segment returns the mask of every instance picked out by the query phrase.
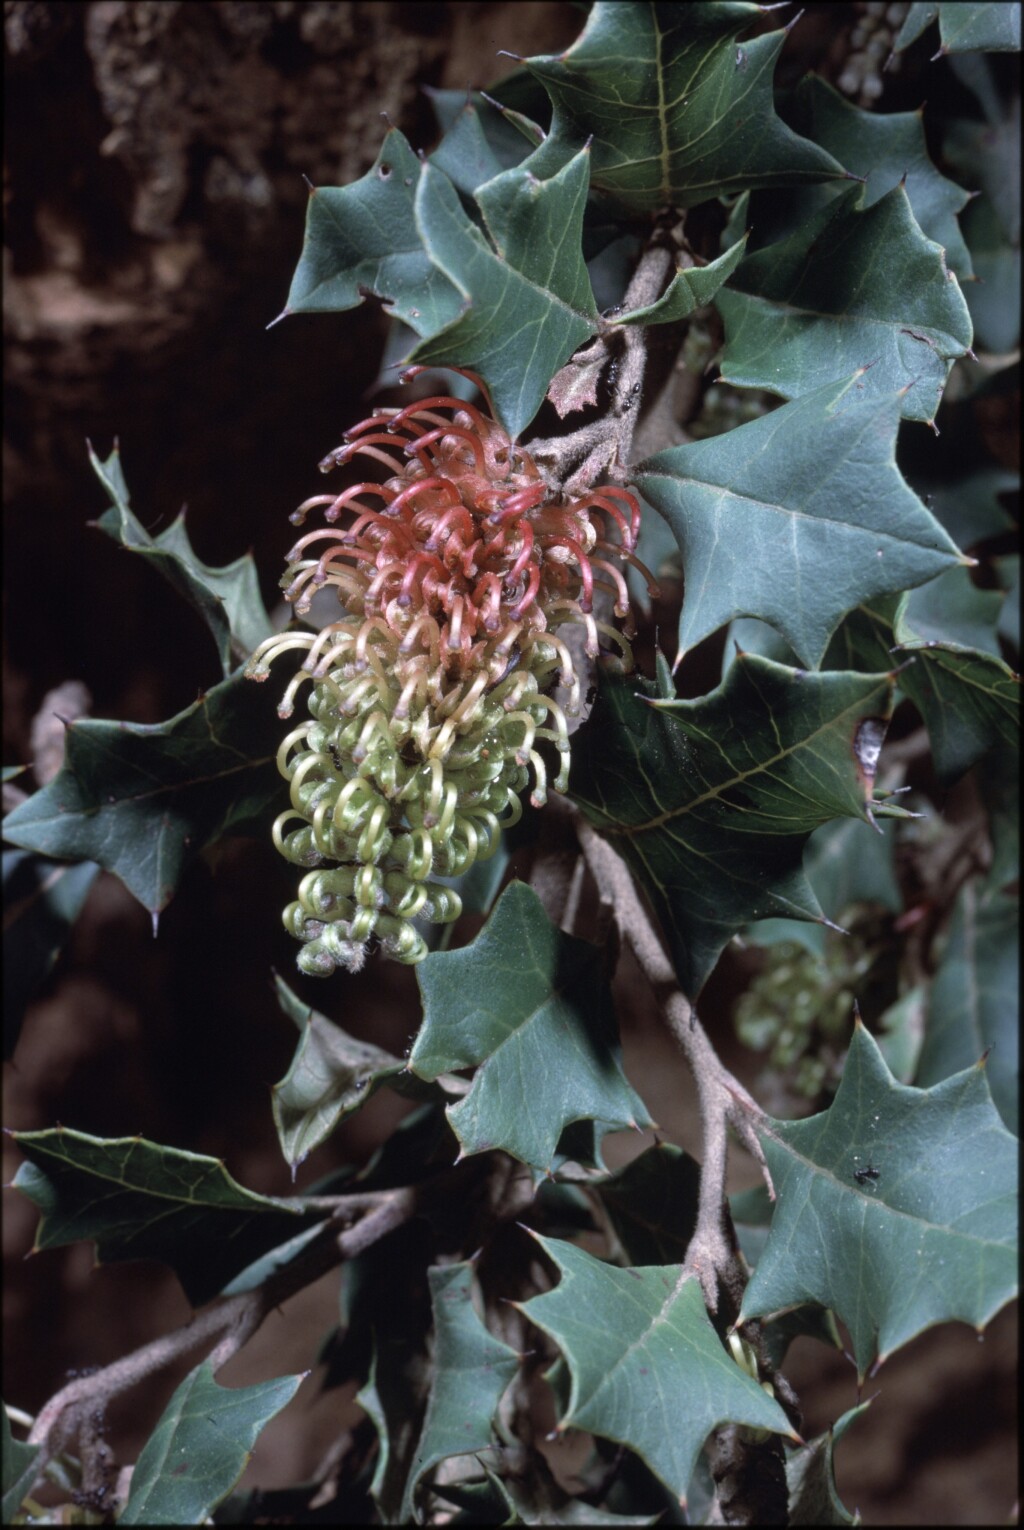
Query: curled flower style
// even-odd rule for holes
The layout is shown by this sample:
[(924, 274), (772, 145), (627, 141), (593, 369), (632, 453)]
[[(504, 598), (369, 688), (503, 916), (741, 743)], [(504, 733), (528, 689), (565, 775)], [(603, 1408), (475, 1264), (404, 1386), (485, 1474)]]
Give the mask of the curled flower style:
[(324, 473), (361, 457), (384, 466), (387, 477), (307, 499), (291, 517), (301, 527), (310, 510), (322, 508), (326, 527), (301, 534), (290, 551), (283, 586), (297, 616), (306, 616), (318, 590), (335, 587), (343, 616), (317, 633), (287, 630), (262, 643), (246, 666), (249, 678), (264, 680), (274, 659), (294, 650), (304, 655), (278, 710), (287, 719), (304, 684), (310, 719), (288, 732), (277, 755), (292, 803), (274, 825), (274, 841), (287, 859), (308, 870), (283, 918), (303, 946), (298, 966), (314, 976), (362, 966), (372, 937), (396, 960), (416, 963), (428, 949), (412, 921), (449, 922), (462, 912), (458, 894), (430, 877), (456, 877), (497, 849), (500, 831), (521, 817), (520, 792), (532, 781), (531, 804), (541, 807), (548, 791), (543, 742), (557, 751), (556, 792), (568, 786), (569, 740), (565, 714), (547, 691), (562, 684), (569, 713), (579, 709), (580, 683), (569, 649), (554, 629), (572, 622), (585, 628), (585, 652), (596, 657), (602, 636), (631, 664), (629, 639), (593, 614), (594, 591), (609, 589), (617, 617), (629, 619), (628, 594), (618, 563), (635, 559), (640, 508), (633, 494), (607, 486), (570, 499), (549, 488), (530, 456), (474, 405), (439, 395), (376, 413), (347, 432), (344, 443), (319, 464)]

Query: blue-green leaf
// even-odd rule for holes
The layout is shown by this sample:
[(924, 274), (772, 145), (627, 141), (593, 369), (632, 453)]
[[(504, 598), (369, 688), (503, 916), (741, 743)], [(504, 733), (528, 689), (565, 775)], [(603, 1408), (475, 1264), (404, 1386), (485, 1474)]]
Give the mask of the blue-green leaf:
[(568, 1368), (569, 1392), (557, 1430), (580, 1429), (618, 1442), (637, 1452), (683, 1506), (695, 1462), (707, 1436), (719, 1425), (730, 1421), (791, 1436), (792, 1430), (779, 1404), (731, 1360), (707, 1315), (699, 1283), (675, 1265), (624, 1269), (606, 1264), (569, 1243), (533, 1235), (560, 1272), (558, 1288), (522, 1304), (525, 1314), (559, 1344)]
[(901, 399), (863, 394), (863, 376), (855, 374), (719, 436), (668, 449), (640, 463), (633, 476), (642, 494), (672, 525), (682, 556), (686, 584), (678, 637), (683, 653), (736, 616), (756, 616), (776, 627), (805, 666), (817, 665), (844, 613), (874, 596), (920, 584), (959, 561), (958, 549), (902, 478), (894, 459)]
[(5, 1407), (0, 1402), (0, 1423), (2, 1451), (2, 1515), (5, 1524), (11, 1524), (29, 1495), (38, 1475), (35, 1464), (40, 1452), (41, 1446), (30, 1446), (14, 1439), (9, 1418)]
[(162, 724), (145, 725), (87, 719), (67, 726), (64, 767), (48, 785), (18, 805), (4, 820), (4, 835), (13, 844), (61, 859), (96, 862), (119, 877), (138, 900), (155, 915), (168, 904), (187, 868), (205, 848), (230, 833), (248, 831), (265, 819), (283, 791), (274, 760), (276, 752), (274, 715), (265, 693), (237, 672), (211, 689), (190, 707)]
[(99, 1262), (151, 1258), (172, 1266), (192, 1304), (199, 1307), (256, 1258), (286, 1241), (308, 1224), (301, 1203), (257, 1195), (235, 1183), (220, 1160), (155, 1144), (140, 1137), (100, 1139), (67, 1128), (11, 1134), (25, 1158), (12, 1183), (42, 1212), (33, 1249), (39, 1251), (81, 1240), (95, 1240)]
[(869, 1033), (858, 1023), (837, 1095), (827, 1111), (802, 1121), (769, 1121), (760, 1135), (778, 1198), (768, 1241), (745, 1293), (739, 1321), (780, 1312), (810, 1301), (829, 1307), (848, 1328), (860, 1376), (933, 1324), (959, 1319), (980, 1329), (1011, 1299), (1017, 1288), (1017, 1144), (996, 1113), (982, 1067), (974, 1066), (924, 1091), (897, 1084)]
[(954, 360), (968, 351), (973, 334), (968, 307), (955, 277), (946, 269), (942, 248), (924, 235), (915, 218), (905, 188), (899, 184), (876, 202), (865, 207), (861, 187), (851, 188), (801, 223), (787, 238), (747, 256), (715, 300), (725, 323), (726, 341), (721, 363), (722, 378), (736, 385), (768, 389), (787, 398), (800, 398), (863, 367), (859, 387), (866, 394), (888, 395), (902, 389), (900, 412), (907, 418), (932, 422)]
[(308, 204), (304, 245), (288, 296), (285, 313), (344, 311), (359, 306), (370, 292), (419, 335), (432, 334), (452, 321), (461, 308), (460, 294), (441, 269), (434, 265), (424, 248), (414, 214), (415, 192), (425, 168), (399, 130), (388, 131), (376, 162), (364, 177), (347, 187), (313, 189)]
[(128, 1525), (203, 1525), (213, 1510), (232, 1491), (247, 1466), (257, 1439), (265, 1425), (288, 1404), (304, 1378), (298, 1374), (242, 1388), (224, 1388), (215, 1382), (210, 1361), (205, 1361), (188, 1374), (174, 1394), (135, 1465), (128, 1499), (117, 1523)]
[(728, 939), (751, 920), (779, 917), (815, 920), (823, 918), (801, 863), (809, 833), (833, 817), (867, 818), (875, 760), (891, 705), (892, 681), (887, 674), (813, 673), (790, 669), (752, 655), (736, 661), (719, 689), (698, 700), (651, 703), (650, 688), (623, 677), (605, 676), (592, 717), (575, 738), (570, 790), (597, 828), (609, 838), (642, 881), (666, 930), (682, 987), (695, 999)]
[(487, 384), (497, 417), (514, 438), (532, 421), (543, 401), (552, 375), (597, 328), (597, 312), (582, 256), (582, 220), (588, 190), (589, 154), (582, 150), (552, 174), (542, 174), (543, 147), (522, 164), (479, 186), (475, 195), (487, 227), (486, 235), (469, 217), (449, 179), (429, 165), (423, 168), (416, 196), (416, 218), (422, 244), (432, 262), (456, 286), (461, 298), (461, 314), (420, 342), (410, 357), (418, 363), (459, 366), (477, 371)]
[(799, 184), (841, 177), (845, 172), (829, 153), (792, 132), (774, 112), (772, 75), (787, 33), (778, 30), (738, 45), (736, 40), (762, 14), (759, 6), (745, 3), (627, 4), (596, 0), (580, 37), (565, 54), (526, 59), (526, 68), (545, 86), (553, 106), (551, 141), (557, 146), (577, 146), (592, 139), (593, 184), (631, 213), (646, 213), (666, 204), (684, 208), (745, 188)]
[(446, 1112), (465, 1155), (500, 1148), (543, 1172), (551, 1167), (560, 1135), (571, 1122), (595, 1121), (598, 1132), (653, 1124), (623, 1073), (609, 986), (597, 951), (590, 943), (560, 933), (547, 917), (538, 898), (525, 884), (514, 882), (505, 890), (485, 928), (471, 945), (458, 951), (431, 954), (416, 969), (424, 1004), (424, 1021), (408, 1061), (412, 1072), (425, 1079), (473, 1065), (477, 1068), (469, 1093)]
[(937, 55), (981, 50), (994, 51), (1019, 51), (1021, 44), (1020, 4), (998, 0), (994, 3), (945, 3), (941, 0), (913, 0), (894, 45), (895, 52), (901, 51), (918, 38), (937, 17), (940, 25), (941, 47)]
[(271, 625), (261, 598), (255, 565), (250, 552), (221, 568), (206, 566), (194, 553), (186, 531), (184, 510), (166, 530), (154, 538), (132, 512), (117, 446), (104, 462), (89, 448), (90, 463), (111, 499), (111, 506), (94, 524), (130, 551), (139, 553), (194, 606), (214, 636), (225, 678), (271, 633)]
[(970, 1066), (988, 1052), (985, 1072), (994, 1101), (1006, 1126), (1013, 1132), (1018, 1128), (1019, 1054), (1019, 899), (1013, 894), (986, 891), (972, 878), (958, 894), (943, 956), (934, 980), (929, 1001), (925, 1037), (914, 1083), (921, 1087), (931, 1086)]
[(433, 1373), (423, 1426), (406, 1484), (400, 1522), (407, 1524), (418, 1520), (417, 1506), (418, 1490), (426, 1475), (444, 1459), (486, 1450), (494, 1444), (493, 1420), (503, 1393), (519, 1367), (519, 1354), (490, 1333), (473, 1306), (473, 1267), (469, 1261), (428, 1270), (435, 1334)]

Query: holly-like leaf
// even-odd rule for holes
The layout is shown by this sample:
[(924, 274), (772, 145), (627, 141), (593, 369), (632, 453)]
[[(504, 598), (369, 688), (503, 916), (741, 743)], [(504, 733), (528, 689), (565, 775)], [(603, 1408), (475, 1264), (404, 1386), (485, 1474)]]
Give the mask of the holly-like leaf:
[(911, 988), (881, 1014), (876, 1022), (877, 1038), (880, 1050), (888, 1068), (901, 1083), (914, 1082), (924, 1039), (928, 988), (923, 982)]
[(599, 1184), (596, 1188), (629, 1264), (635, 1266), (683, 1262), (696, 1223), (700, 1180), (700, 1165), (686, 1153), (670, 1144), (658, 1143), (646, 1150), (615, 1175)]
[(928, 728), (936, 772), (945, 784), (957, 779), (992, 747), (1015, 748), (1019, 733), (1020, 680), (1000, 656), (995, 630), (1003, 600), (998, 592), (977, 590), (965, 569), (954, 569), (923, 589), (904, 596), (896, 608), (893, 627), (896, 656), (913, 656), (915, 662), (901, 673), (900, 685), (922, 714)]
[(787, 32), (776, 31), (737, 46), (736, 40), (761, 13), (759, 6), (743, 3), (625, 4), (596, 0), (580, 37), (565, 54), (526, 59), (524, 64), (547, 91), (553, 106), (551, 139), (555, 145), (576, 146), (592, 139), (593, 187), (610, 194), (629, 213), (647, 213), (669, 203), (683, 209), (745, 188), (793, 185), (842, 177), (844, 169), (824, 150), (793, 133), (774, 112), (772, 75)]
[(1008, 354), (1019, 346), (1021, 323), (1021, 247), (1009, 243), (994, 205), (987, 195), (981, 194), (966, 210), (963, 220), (964, 235), (970, 249), (977, 281), (964, 288), (976, 338), (976, 349), (997, 354)]
[(768, 1242), (743, 1298), (739, 1322), (814, 1301), (832, 1309), (850, 1332), (859, 1377), (932, 1324), (960, 1319), (981, 1329), (1015, 1293), (1017, 1277), (1016, 1238), (1017, 1143), (998, 1118), (982, 1068), (976, 1066), (924, 1091), (894, 1081), (873, 1039), (858, 1022), (836, 1098), (827, 1111), (802, 1121), (771, 1121), (759, 1133), (776, 1189), (776, 1208)]
[(301, 1002), (278, 976), (275, 980), (279, 1004), (299, 1028), (301, 1039), (285, 1077), (273, 1087), (272, 1110), (282, 1152), (293, 1171), (381, 1086), (405, 1071), (404, 1061), (369, 1043), (357, 1040), (320, 1013)]
[(946, 569), (961, 557), (953, 543), (905, 482), (893, 461), (900, 397), (863, 396), (861, 374), (855, 374), (724, 434), (663, 451), (641, 463), (633, 476), (642, 494), (671, 524), (682, 554), (686, 585), (678, 635), (682, 653), (736, 616), (758, 616), (781, 632), (802, 664), (816, 666), (844, 613), (875, 595), (916, 586)]
[(347, 187), (315, 189), (310, 194), (302, 253), (291, 284), (284, 313), (344, 311), (359, 306), (370, 293), (420, 336), (435, 333), (456, 318), (462, 305), (460, 294), (441, 268), (434, 264), (425, 250), (414, 212), (416, 190), (425, 168), (398, 129), (388, 131), (374, 166), (359, 180)]
[(588, 191), (589, 155), (583, 149), (553, 174), (543, 175), (543, 146), (522, 165), (502, 173), (478, 188), (475, 196), (486, 225), (486, 234), (471, 220), (449, 180), (430, 165), (423, 167), (416, 195), (416, 219), (422, 242), (432, 262), (459, 289), (462, 313), (418, 345), (409, 358), (421, 364), (458, 366), (476, 371), (486, 382), (499, 420), (514, 438), (530, 423), (543, 402), (551, 377), (597, 329), (597, 311), (582, 255), (582, 221)]
[(863, 368), (860, 386), (865, 394), (889, 395), (901, 389), (900, 411), (906, 418), (933, 422), (953, 360), (969, 349), (973, 334), (968, 307), (955, 277), (946, 270), (942, 248), (924, 235), (915, 218), (904, 186), (898, 185), (872, 205), (864, 206), (862, 188), (856, 187), (835, 198), (783, 240), (747, 256), (715, 300), (725, 325), (725, 346), (721, 361), (722, 379), (736, 385), (768, 389), (787, 398), (798, 398)]
[[(811, 835), (804, 857), (804, 869), (813, 892), (827, 920), (842, 927), (846, 911), (855, 905), (870, 904), (898, 913), (903, 904), (895, 874), (894, 861), (895, 842), (891, 823), (867, 824), (861, 820), (844, 818), (828, 822)], [(785, 919), (761, 921), (747, 932), (748, 939), (763, 946), (794, 940), (822, 958), (825, 953), (826, 927)]]
[(14, 1439), (9, 1418), (5, 1407), (0, 1402), (0, 1444), (2, 1448), (2, 1505), (3, 1523), (12, 1524), (24, 1501), (29, 1495), (38, 1475), (35, 1463), (40, 1453), (41, 1445), (30, 1446)]
[(214, 636), (225, 678), (271, 633), (272, 628), (261, 597), (255, 565), (250, 552), (220, 569), (206, 565), (194, 553), (186, 531), (184, 510), (166, 530), (154, 538), (132, 512), (117, 446), (104, 462), (89, 448), (90, 463), (111, 499), (111, 506), (94, 524), (130, 551), (138, 552), (194, 606)]
[(562, 934), (548, 918), (535, 892), (517, 881), (506, 888), (484, 930), (466, 949), (429, 955), (416, 969), (424, 1006), (424, 1021), (409, 1058), (409, 1068), (421, 1078), (433, 1080), (443, 1073), (473, 1066), (477, 1068), (469, 1094), (446, 1111), (464, 1155), (500, 1148), (542, 1172), (550, 1169), (561, 1133), (571, 1122), (592, 1120), (603, 1131), (652, 1125), (643, 1104), (624, 1076), (610, 992), (596, 949), (590, 943)]
[[(372, 1353), (368, 1379), (355, 1398), (373, 1422), (379, 1441), (377, 1458), (370, 1490), (383, 1524), (408, 1523), (399, 1516), (421, 1431), (428, 1394), (430, 1368), (425, 1346), (429, 1324), (419, 1310), (424, 1304), (424, 1285), (421, 1269), (414, 1270), (415, 1289), (401, 1291), (404, 1304), (372, 1323)], [(392, 1285), (396, 1284), (389, 1270), (384, 1279)], [(413, 1272), (404, 1271), (406, 1283)]]
[(90, 861), (70, 866), (24, 851), (3, 851), (4, 922), (4, 962), (3, 985), (4, 1019), (4, 1057), (13, 1055), (26, 1005), (50, 972), (82, 908), (100, 868)]
[(931, 989), (924, 1043), (915, 1080), (920, 1087), (932, 1085), (967, 1067), (988, 1051), (985, 1071), (993, 1100), (1006, 1126), (1013, 1132), (1018, 1126), (1019, 1039), (1019, 898), (998, 892), (986, 895), (976, 878), (965, 883), (957, 898), (945, 950)]
[(845, 819), (825, 825), (812, 836), (805, 859), (807, 874), (826, 915), (837, 922), (854, 905), (873, 904), (895, 913), (902, 911), (903, 903), (894, 868), (894, 836), (891, 824), (878, 824), (873, 832), (863, 821)]
[(741, 239), (716, 260), (702, 267), (678, 267), (665, 293), (654, 303), (614, 317), (614, 323), (648, 325), (676, 322), (711, 302), (739, 264), (745, 251), (745, 239)]
[(894, 44), (894, 51), (900, 52), (917, 39), (935, 19), (939, 19), (941, 46), (935, 57), (945, 54), (983, 50), (988, 51), (1019, 51), (1021, 46), (1020, 4), (992, 3), (943, 3), (939, 0), (913, 0)]
[[(943, 156), (967, 187), (982, 192), (989, 212), (995, 216), (1002, 239), (1019, 257), (1021, 225), (1021, 142), (1020, 93), (1015, 91), (1004, 104), (987, 68), (982, 72), (989, 77), (982, 92), (983, 122), (973, 118), (958, 118), (948, 122), (943, 139)], [(1020, 297), (1018, 292), (1013, 299), (1019, 314)], [(992, 236), (986, 230), (982, 243), (987, 243)], [(965, 236), (969, 237), (971, 231), (965, 227)]]
[(557, 1288), (522, 1304), (527, 1317), (560, 1345), (570, 1378), (568, 1400), (557, 1430), (580, 1429), (620, 1443), (635, 1451), (685, 1507), (686, 1488), (704, 1441), (715, 1427), (728, 1421), (791, 1435), (791, 1427), (778, 1403), (732, 1361), (707, 1316), (699, 1284), (674, 1265), (624, 1269), (605, 1264), (572, 1244), (533, 1235), (561, 1274)]
[(929, 508), (959, 548), (969, 552), (979, 544), (1013, 529), (1015, 523), (1002, 504), (999, 496), (1020, 490), (1020, 475), (991, 464), (973, 470), (963, 475), (915, 484)]
[(854, 1420), (867, 1411), (870, 1401), (849, 1410), (824, 1434), (793, 1451), (787, 1458), (786, 1473), (789, 1495), (789, 1525), (794, 1526), (852, 1526), (860, 1523), (859, 1514), (851, 1515), (839, 1497), (834, 1473), (834, 1448)]
[(751, 920), (775, 917), (821, 919), (822, 915), (802, 867), (803, 849), (812, 830), (839, 816), (866, 818), (875, 762), (891, 707), (892, 681), (888, 675), (819, 674), (790, 669), (753, 655), (736, 662), (719, 688), (700, 700), (650, 703), (648, 688), (624, 677), (605, 676), (591, 719), (575, 740), (570, 793), (641, 878), (667, 933), (683, 989), (695, 999), (727, 941)]
[[(429, 156), (430, 164), (445, 174), (458, 191), (468, 198), (472, 197), (478, 187), (527, 157), (531, 147), (522, 135), (506, 127), (501, 115), (481, 99), (479, 106), (464, 93), (451, 92), (459, 96), (461, 109), (453, 116), (438, 147)], [(499, 156), (485, 127), (485, 119), (492, 132), (503, 131), (516, 142), (520, 152), (510, 163), (506, 156)], [(443, 93), (431, 91), (430, 95), (436, 112), (438, 108), (437, 97)]]
[(189, 864), (207, 847), (229, 833), (246, 832), (260, 823), (283, 791), (274, 760), (276, 750), (274, 716), (265, 694), (237, 672), (166, 723), (145, 725), (87, 719), (67, 726), (64, 767), (48, 785), (16, 807), (4, 821), (4, 834), (13, 844), (61, 859), (94, 861), (119, 877), (138, 900), (155, 915), (168, 904)]
[[(439, 128), (445, 136), (429, 158), (458, 185), (459, 178), (468, 179), (471, 173), (472, 157), (478, 158), (481, 171), (485, 164), (495, 164), (492, 175), (521, 163), (544, 139), (544, 130), (523, 111), (507, 109), (490, 94), (424, 86), (423, 90), (430, 102)], [(490, 89), (507, 99), (521, 101), (527, 110), (532, 107), (544, 114), (547, 102), (543, 92), (523, 69), (518, 69)], [(486, 144), (486, 158), (476, 149), (468, 158), (460, 156), (455, 166), (451, 166), (452, 148), (447, 139), (454, 133), (456, 145), (461, 141), (459, 135), (466, 125), (460, 121), (468, 106), (476, 113), (479, 131)], [(480, 174), (477, 185), (491, 176)]]
[[(891, 114), (860, 110), (817, 75), (807, 75), (781, 107), (786, 120), (796, 130), (828, 150), (853, 174), (864, 178), (863, 205), (868, 208), (903, 181), (913, 215), (924, 234), (944, 249), (946, 266), (962, 280), (972, 276), (971, 259), (956, 217), (969, 202), (971, 194), (939, 172), (927, 152), (922, 110)], [(759, 244), (767, 243), (765, 225), (778, 233), (798, 226), (837, 194), (834, 187), (824, 186), (781, 193), (774, 201), (763, 194), (754, 194), (750, 216), (755, 225)]]
[(473, 1268), (469, 1261), (428, 1270), (435, 1334), (434, 1365), (424, 1423), (407, 1482), (399, 1523), (418, 1523), (417, 1494), (424, 1477), (444, 1459), (488, 1449), (494, 1444), (492, 1421), (503, 1393), (518, 1369), (519, 1354), (490, 1333), (476, 1312), (472, 1302)]
[(299, 1374), (240, 1388), (226, 1388), (215, 1383), (211, 1361), (207, 1360), (192, 1370), (178, 1387), (140, 1455), (133, 1473), (129, 1495), (117, 1523), (129, 1525), (197, 1525), (207, 1523), (210, 1514), (230, 1493), (243, 1474), (262, 1428), (289, 1403), (304, 1378)]
[(28, 1162), (21, 1164), (13, 1182), (42, 1213), (35, 1237), (34, 1253), (81, 1240), (95, 1240), (99, 1263), (148, 1258), (171, 1265), (191, 1303), (197, 1307), (215, 1296), (231, 1278), (263, 1253), (283, 1243), (302, 1229), (303, 1204), (256, 1195), (235, 1183), (220, 1160), (154, 1144), (140, 1137), (100, 1139), (67, 1128), (11, 1133)]

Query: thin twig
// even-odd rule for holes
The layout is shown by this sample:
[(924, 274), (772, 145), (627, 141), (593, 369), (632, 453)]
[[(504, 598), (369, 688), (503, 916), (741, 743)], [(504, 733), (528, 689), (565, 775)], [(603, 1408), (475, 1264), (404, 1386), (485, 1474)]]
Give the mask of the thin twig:
[(339, 1230), (334, 1218), (326, 1224), (321, 1235), (289, 1263), (273, 1271), (261, 1285), (250, 1291), (218, 1299), (180, 1328), (162, 1336), (99, 1371), (71, 1382), (46, 1403), (33, 1424), (28, 1443), (43, 1446), (36, 1465), (40, 1474), (49, 1460), (80, 1436), (87, 1416), (104, 1411), (112, 1399), (147, 1377), (196, 1350), (213, 1345), (210, 1357), (215, 1373), (244, 1345), (272, 1310), (343, 1261), (356, 1256), (412, 1216), (417, 1208), (416, 1191), (403, 1187), (376, 1196), (377, 1205), (352, 1226)]
[[(566, 435), (534, 440), (528, 443), (530, 454), (540, 467), (571, 496), (587, 490), (604, 474), (617, 482), (624, 482), (628, 474), (632, 442), (640, 410), (647, 356), (646, 332), (642, 327), (602, 321), (602, 330), (582, 354), (589, 358), (604, 349), (611, 360), (613, 344), (619, 357), (611, 392), (611, 407), (599, 418)], [(649, 245), (641, 257), (626, 292), (622, 307), (627, 312), (646, 307), (659, 297), (673, 263), (672, 250), (660, 241)]]
[(698, 1278), (709, 1310), (717, 1312), (720, 1281), (738, 1307), (745, 1277), (728, 1233), (724, 1216), (726, 1193), (727, 1129), (730, 1125), (758, 1163), (773, 1198), (771, 1178), (754, 1124), (763, 1120), (763, 1112), (746, 1090), (722, 1065), (690, 1002), (679, 988), (673, 968), (626, 865), (614, 849), (581, 818), (578, 822), (579, 843), (601, 892), (612, 903), (621, 934), (629, 942), (662, 1007), (670, 1031), (687, 1060), (697, 1085), (702, 1125), (703, 1153), (697, 1223), (681, 1273)]

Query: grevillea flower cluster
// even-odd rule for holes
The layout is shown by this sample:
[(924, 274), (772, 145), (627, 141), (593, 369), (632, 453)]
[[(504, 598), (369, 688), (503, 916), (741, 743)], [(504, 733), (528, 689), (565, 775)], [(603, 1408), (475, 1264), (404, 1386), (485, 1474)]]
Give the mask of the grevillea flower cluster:
[(628, 639), (594, 616), (595, 589), (610, 589), (617, 617), (628, 617), (629, 603), (619, 562), (634, 559), (640, 511), (634, 495), (609, 486), (570, 499), (550, 488), (529, 456), (481, 409), (449, 397), (431, 397), (398, 409), (381, 409), (346, 433), (345, 443), (319, 464), (324, 472), (362, 457), (385, 467), (387, 477), (307, 499), (291, 517), (296, 525), (321, 507), (327, 527), (305, 533), (292, 546), (282, 584), (297, 616), (306, 616), (317, 591), (334, 586), (343, 614), (317, 633), (286, 630), (261, 644), (246, 667), (249, 678), (264, 680), (274, 659), (293, 651), (304, 656), (278, 711), (287, 720), (305, 683), (310, 718), (286, 734), (277, 762), (289, 785), (291, 806), (275, 822), (274, 839), (285, 858), (308, 870), (284, 916), (286, 926), (303, 944), (298, 966), (314, 976), (362, 966), (372, 937), (389, 956), (411, 964), (428, 949), (413, 921), (449, 922), (462, 912), (456, 891), (430, 878), (457, 876), (496, 851), (501, 830), (521, 817), (520, 792), (532, 781), (531, 804), (546, 800), (547, 770), (540, 744), (552, 745), (559, 761), (554, 790), (568, 785), (569, 741), (565, 713), (547, 691), (564, 686), (568, 713), (579, 709), (580, 683), (569, 648), (555, 630), (568, 622), (583, 625), (586, 653), (596, 657), (602, 636), (631, 664)]

